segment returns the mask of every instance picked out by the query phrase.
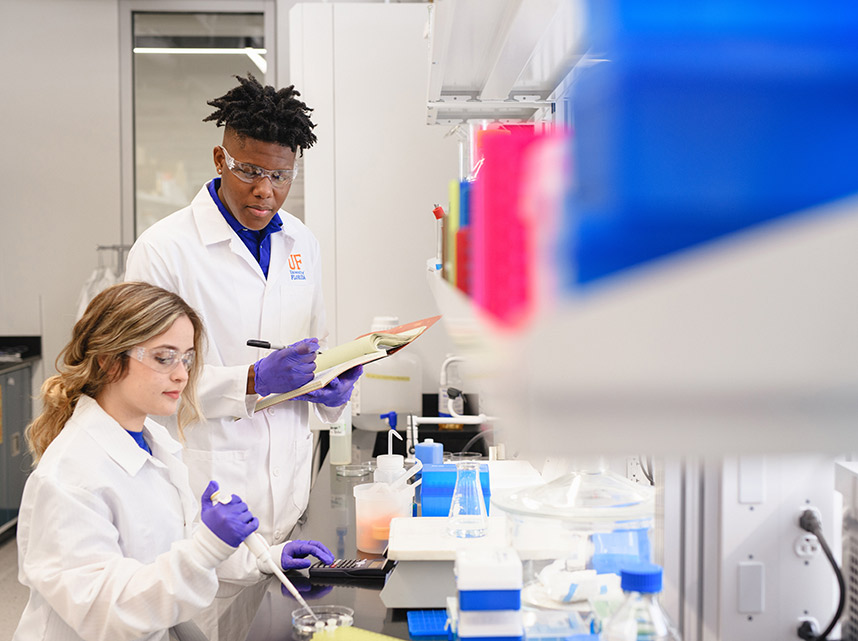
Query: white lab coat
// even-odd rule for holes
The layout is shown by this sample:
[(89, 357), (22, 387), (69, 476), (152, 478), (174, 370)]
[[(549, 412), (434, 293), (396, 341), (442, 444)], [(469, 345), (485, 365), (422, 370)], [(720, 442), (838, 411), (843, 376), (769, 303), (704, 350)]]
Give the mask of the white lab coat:
[(47, 449), (25, 485), (17, 531), (20, 582), (30, 589), (30, 596), (12, 641), (73, 641), (167, 640), (167, 629), (190, 618), (211, 604), (219, 587), (215, 568), (235, 551), (205, 527), (191, 528), (199, 504), (189, 490), (187, 469), (181, 460), (181, 447), (164, 428), (148, 418), (143, 431), (153, 453), (150, 457), (90, 396), (80, 397), (71, 419)]
[[(245, 345), (251, 337), (286, 345), (308, 337), (317, 337), (324, 348), (327, 334), (321, 284), (321, 261), (318, 241), (301, 221), (281, 209), (282, 230), (271, 235), (270, 265), (267, 280), (257, 261), (224, 219), (204, 185), (189, 206), (154, 224), (141, 235), (129, 252), (125, 278), (129, 281), (146, 281), (179, 294), (203, 317), (208, 339), (204, 359), (205, 369), (198, 390), (207, 422), (187, 427), (184, 459), (189, 468), (192, 490), (200, 495), (211, 478), (241, 497), (259, 520), (259, 533), (272, 545), (281, 547), (307, 505), (311, 479), (312, 437), (309, 427), (309, 402), (289, 401), (252, 415), (252, 409), (259, 395), (246, 395), (247, 367), (270, 352)], [(261, 579), (256, 562), (244, 546), (217, 571), (222, 579), (236, 581)], [(314, 404), (321, 421), (334, 422), (343, 410)], [(174, 431), (175, 421), (165, 422)]]

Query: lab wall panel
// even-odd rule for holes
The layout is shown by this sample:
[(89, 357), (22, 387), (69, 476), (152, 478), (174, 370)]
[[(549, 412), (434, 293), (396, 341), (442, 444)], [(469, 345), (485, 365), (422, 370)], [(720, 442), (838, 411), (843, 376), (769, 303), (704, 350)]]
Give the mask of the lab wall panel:
[(826, 627), (836, 609), (837, 589), (834, 573), (819, 546), (801, 546), (800, 541), (808, 534), (799, 527), (799, 517), (804, 509), (816, 509), (822, 522), (822, 531), (836, 558), (840, 557), (841, 504), (835, 489), (835, 465), (833, 456), (797, 454), (793, 455), (757, 455), (726, 458), (723, 462), (720, 569), (720, 639), (777, 639), (798, 638), (796, 633), (802, 617), (812, 617), (819, 623), (818, 633)]
[(0, 116), (6, 125), (0, 166), (3, 188), (0, 193), (0, 335), (43, 335), (43, 362), (51, 365), (70, 334), (80, 290), (97, 262), (96, 245), (115, 243), (120, 236), (118, 2), (103, 0), (0, 2), (0, 74), (4, 85)]
[(320, 241), (323, 254), (322, 278), (331, 332), (330, 343), (336, 344), (336, 328), (333, 321), (336, 317), (336, 270), (337, 258), (335, 248), (336, 193), (334, 172), (335, 132), (333, 113), (333, 78), (332, 5), (298, 3), (289, 13), (290, 82), (301, 94), (302, 99), (313, 109), (311, 119), (315, 124), (316, 144), (304, 154), (305, 213), (304, 220)]
[(69, 338), (81, 288), (96, 264), (96, 245), (118, 242), (120, 231), (118, 64), (118, 3), (101, 0), (58, 1), (32, 0), (25, 2), (3, 2), (0, 8), (0, 75), (4, 80), (4, 96), (15, 96), (0, 102), (0, 116), (7, 125), (0, 167), (4, 188), (0, 194), (0, 335), (42, 335), (43, 360), (34, 367), (33, 386), (36, 391), (44, 377), (52, 372), (56, 355)]

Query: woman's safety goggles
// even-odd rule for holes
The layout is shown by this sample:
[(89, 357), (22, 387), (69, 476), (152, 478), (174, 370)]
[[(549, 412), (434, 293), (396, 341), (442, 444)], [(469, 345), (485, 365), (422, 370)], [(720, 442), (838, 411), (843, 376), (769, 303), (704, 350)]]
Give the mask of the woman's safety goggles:
[(140, 346), (129, 349), (126, 353), (131, 357), (134, 358), (153, 370), (162, 373), (169, 373), (173, 371), (179, 361), (181, 362), (186, 371), (190, 371), (195, 359), (195, 350), (190, 350), (182, 354), (175, 349), (167, 348), (157, 348), (149, 349)]
[(263, 178), (267, 177), (274, 187), (281, 187), (292, 182), (297, 175), (298, 171), (297, 167), (291, 169), (273, 170), (264, 169), (255, 165), (236, 161), (227, 151), (222, 145), (220, 147), (225, 156), (227, 168), (240, 180), (247, 183), (253, 183)]

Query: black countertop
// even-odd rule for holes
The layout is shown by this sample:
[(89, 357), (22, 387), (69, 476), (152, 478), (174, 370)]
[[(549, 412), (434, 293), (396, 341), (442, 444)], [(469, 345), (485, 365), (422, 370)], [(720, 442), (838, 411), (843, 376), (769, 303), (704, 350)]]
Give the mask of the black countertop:
[(1, 374), (23, 367), (29, 367), (34, 363), (40, 360), (40, 356), (23, 357), (20, 361), (0, 361), (0, 374)]
[[(210, 640), (283, 641), (292, 639), (291, 614), (301, 605), (274, 579), (247, 586), (223, 584), (213, 607), (197, 620)], [(321, 541), (330, 548), (337, 558), (377, 558), (356, 550), (355, 531), (354, 485), (372, 482), (372, 475), (360, 477), (339, 477), (326, 458), (312, 487), (308, 508), (291, 534), (290, 539), (311, 539)], [(354, 627), (380, 633), (400, 639), (409, 639), (406, 610), (386, 609), (379, 595), (384, 582), (376, 580), (320, 581), (315, 578), (311, 580), (303, 573), (287, 574), (309, 605), (335, 605), (346, 606), (354, 610)], [(361, 461), (370, 460), (376, 433), (354, 430), (353, 443), (360, 448)]]
[(29, 366), (41, 358), (41, 336), (10, 336), (0, 335), (0, 373), (4, 373), (8, 371), (16, 369), (23, 366)]

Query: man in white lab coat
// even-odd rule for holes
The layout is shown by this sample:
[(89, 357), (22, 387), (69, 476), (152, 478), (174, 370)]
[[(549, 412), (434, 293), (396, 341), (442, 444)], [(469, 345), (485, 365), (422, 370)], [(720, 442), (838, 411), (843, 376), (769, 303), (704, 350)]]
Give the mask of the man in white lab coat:
[[(298, 219), (281, 209), (296, 172), (296, 156), (316, 141), (308, 109), (292, 86), (278, 91), (249, 75), (225, 95), (207, 103), (217, 109), (205, 119), (225, 127), (222, 144), (213, 149), (213, 161), (219, 177), (203, 186), (190, 205), (157, 222), (140, 236), (129, 253), (125, 280), (144, 280), (180, 294), (202, 316), (208, 335), (204, 372), (198, 391), (206, 420), (185, 429), (185, 461), (190, 469), (191, 487), (199, 496), (211, 478), (243, 498), (260, 521), (259, 531), (275, 549), (271, 555), (290, 566), (290, 548), (282, 549), (288, 535), (307, 505), (310, 487), (312, 450), (309, 413), (312, 406), (322, 421), (333, 422), (339, 417), (361, 372), (360, 367), (345, 373), (322, 389), (253, 414), (253, 408), (260, 395), (293, 391), (312, 378), (316, 350), (324, 348), (327, 335), (318, 240)], [(255, 560), (243, 549), (219, 569), (220, 577), (229, 580), (253, 580), (260, 577)], [(246, 341), (253, 338), (289, 346), (274, 352), (246, 346)], [(309, 566), (309, 559), (302, 559), (291, 567)]]

